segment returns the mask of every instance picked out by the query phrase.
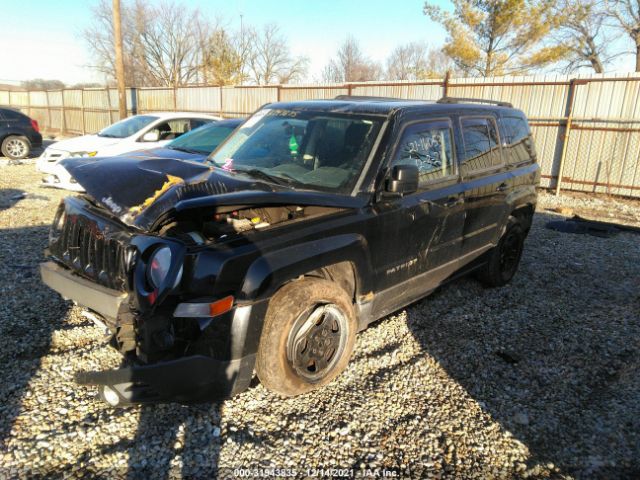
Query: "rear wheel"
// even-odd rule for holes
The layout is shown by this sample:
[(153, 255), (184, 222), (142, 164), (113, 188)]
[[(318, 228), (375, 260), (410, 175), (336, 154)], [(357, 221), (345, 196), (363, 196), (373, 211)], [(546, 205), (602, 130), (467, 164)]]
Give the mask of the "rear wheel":
[(285, 285), (274, 295), (269, 304), (256, 361), (256, 370), (261, 382), (269, 389), (285, 396), (295, 396), (318, 388), (330, 382), (346, 368), (353, 349), (357, 327), (356, 318), (351, 299), (343, 289), (329, 281), (317, 278), (306, 278)]
[(31, 148), (29, 140), (23, 136), (12, 135), (5, 138), (2, 143), (0, 148), (3, 155), (13, 160), (23, 159), (29, 155)]
[(522, 255), (526, 233), (520, 221), (514, 216), (509, 217), (506, 230), (497, 246), (490, 250), (487, 254), (488, 260), (481, 270), (479, 270), (477, 276), (486, 286), (495, 287), (503, 286), (511, 280), (516, 272)]

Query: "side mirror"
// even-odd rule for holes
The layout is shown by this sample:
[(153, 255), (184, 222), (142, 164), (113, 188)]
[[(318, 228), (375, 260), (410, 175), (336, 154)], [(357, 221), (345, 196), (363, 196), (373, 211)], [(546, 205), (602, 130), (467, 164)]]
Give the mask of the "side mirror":
[(147, 142), (155, 142), (159, 141), (160, 135), (159, 137), (159, 132), (156, 130), (151, 130), (143, 135), (142, 140), (142, 141)]
[(392, 167), (391, 176), (387, 181), (385, 190), (390, 193), (400, 194), (401, 195), (413, 193), (418, 190), (419, 174), (419, 170), (417, 166), (413, 165), (397, 165)]

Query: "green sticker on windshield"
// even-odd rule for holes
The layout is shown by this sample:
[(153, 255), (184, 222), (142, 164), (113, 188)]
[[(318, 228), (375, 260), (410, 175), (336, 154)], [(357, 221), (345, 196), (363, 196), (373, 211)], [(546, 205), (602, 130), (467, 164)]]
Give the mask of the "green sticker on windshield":
[(297, 140), (295, 136), (295, 134), (292, 134), (289, 141), (289, 145), (290, 151), (292, 155), (297, 155), (299, 146)]

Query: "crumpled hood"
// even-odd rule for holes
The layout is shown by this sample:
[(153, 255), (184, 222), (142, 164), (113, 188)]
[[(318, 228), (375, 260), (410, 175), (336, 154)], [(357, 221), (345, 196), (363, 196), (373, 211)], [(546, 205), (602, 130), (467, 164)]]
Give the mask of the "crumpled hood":
[(147, 159), (167, 159), (186, 160), (202, 162), (206, 159), (207, 154), (202, 154), (187, 152), (166, 147), (160, 147), (151, 149), (142, 150), (120, 154), (119, 156), (125, 156), (129, 158), (138, 160)]
[(117, 139), (105, 137), (101, 137), (97, 135), (85, 135), (83, 136), (77, 137), (60, 141), (53, 144), (48, 147), (54, 150), (69, 152), (71, 153), (76, 152), (89, 152), (98, 151), (103, 148), (113, 145), (122, 141), (122, 139)]
[(63, 160), (62, 164), (91, 197), (127, 225), (149, 232), (159, 219), (173, 211), (181, 211), (197, 208), (213, 208), (224, 205), (313, 205), (352, 208), (363, 206), (365, 202), (361, 198), (303, 190), (297, 190), (253, 179), (243, 175), (235, 175), (208, 165), (174, 159), (153, 159), (137, 160), (127, 157), (100, 158), (71, 158)]

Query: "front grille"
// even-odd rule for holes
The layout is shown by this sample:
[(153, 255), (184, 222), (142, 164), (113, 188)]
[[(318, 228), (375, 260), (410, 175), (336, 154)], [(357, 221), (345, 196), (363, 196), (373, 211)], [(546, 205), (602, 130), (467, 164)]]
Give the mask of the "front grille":
[[(54, 235), (58, 238), (50, 238), (50, 250), (55, 257), (75, 272), (104, 286), (122, 291), (126, 290), (127, 280), (128, 251), (127, 246), (118, 235), (111, 236), (100, 229), (96, 221), (79, 214), (71, 214), (67, 213), (63, 219), (58, 220), (58, 230)], [(54, 230), (56, 227), (56, 221), (54, 221)]]

